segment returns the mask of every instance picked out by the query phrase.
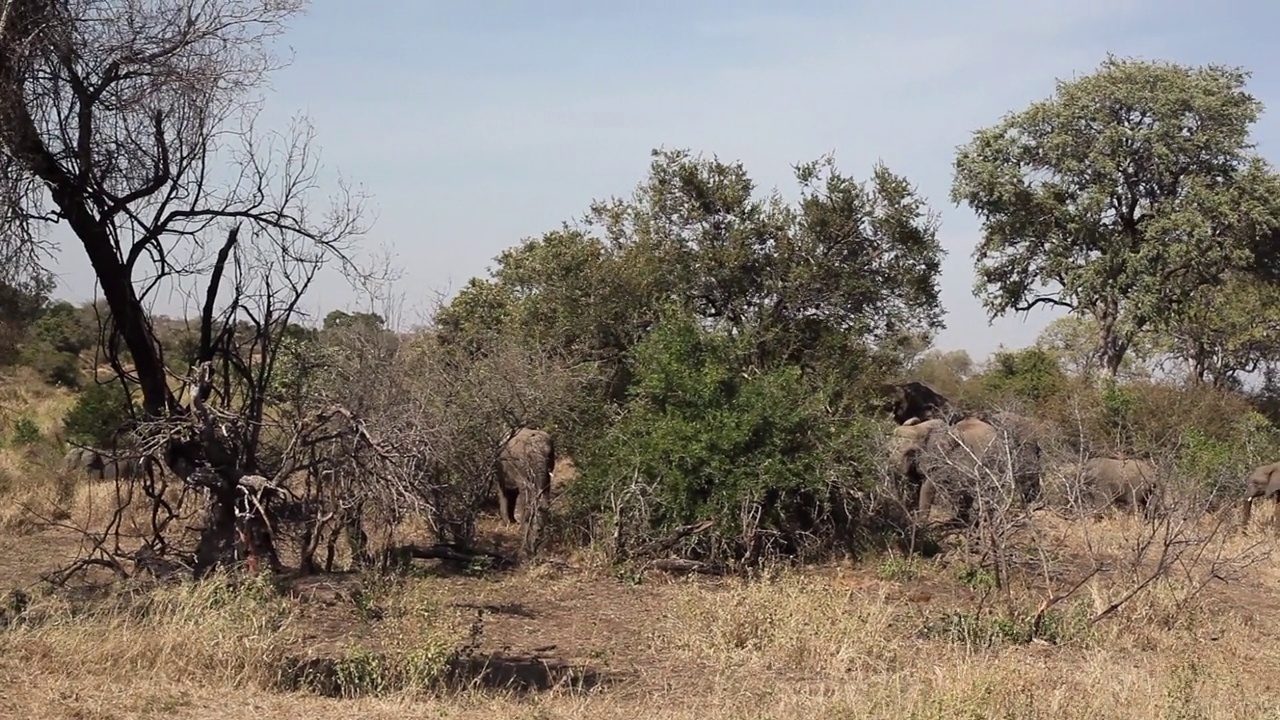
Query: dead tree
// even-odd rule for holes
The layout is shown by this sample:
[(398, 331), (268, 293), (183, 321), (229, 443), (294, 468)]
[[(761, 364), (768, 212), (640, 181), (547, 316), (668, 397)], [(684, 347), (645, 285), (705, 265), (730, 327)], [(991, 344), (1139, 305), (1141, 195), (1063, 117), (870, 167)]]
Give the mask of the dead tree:
[[(262, 474), (260, 420), (274, 360), (272, 347), (318, 267), (335, 262), (350, 275), (361, 275), (352, 259), (353, 241), (362, 234), (362, 198), (343, 185), (327, 213), (316, 216), (309, 201), (319, 185), (309, 126), (300, 120), (284, 134), (263, 134), (254, 127), (258, 104), (253, 94), (279, 64), (269, 45), (306, 2), (240, 0), (117, 2), (110, 0), (0, 0), (0, 215), (0, 258), (37, 258), (46, 226), (64, 222), (74, 233), (91, 264), (108, 310), (106, 359), (119, 377), (142, 390), (140, 426), (152, 431), (153, 448), (180, 479), (209, 491), (210, 523), (201, 552), (210, 560), (235, 542), (237, 521), (257, 512), (243, 478)], [(196, 367), (202, 368), (192, 396), (176, 394), (168, 381), (164, 353), (145, 310), (156, 292), (190, 290), (202, 298)], [(237, 286), (230, 300), (219, 295), (227, 283)]]

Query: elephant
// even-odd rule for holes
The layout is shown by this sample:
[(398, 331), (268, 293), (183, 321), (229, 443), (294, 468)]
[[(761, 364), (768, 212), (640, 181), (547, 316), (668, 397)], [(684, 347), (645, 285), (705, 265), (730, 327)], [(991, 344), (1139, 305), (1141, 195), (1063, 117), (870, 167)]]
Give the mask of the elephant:
[(1155, 509), (1155, 496), (1158, 489), (1156, 468), (1151, 461), (1143, 459), (1124, 459), (1109, 457), (1094, 457), (1081, 464), (1067, 466), (1067, 474), (1078, 474), (1086, 496), (1092, 499), (1094, 508), (1114, 506), (1123, 508), (1129, 512), (1137, 512), (1140, 507), (1146, 517), (1152, 517)]
[[(906, 479), (918, 494), (917, 513), (927, 519), (939, 489), (948, 489), (952, 495), (958, 519), (967, 526), (973, 523), (972, 510), (976, 498), (972, 488), (978, 468), (1000, 467), (997, 462), (1006, 456), (1005, 449), (1010, 449), (1014, 463), (1012, 475), (1018, 498), (1028, 506), (1038, 499), (1040, 491), (1040, 447), (1034, 438), (1022, 438), (1019, 427), (997, 426), (978, 418), (970, 417), (951, 425), (938, 418), (922, 421), (911, 420), (895, 429), (890, 446), (890, 466), (895, 475)], [(1005, 439), (1012, 439), (1016, 446), (1008, 448)], [(1007, 428), (1011, 432), (1005, 437), (1001, 431)], [(959, 471), (959, 478), (950, 475)]]
[[(520, 522), (525, 526), (524, 550), (529, 554), (534, 551), (546, 510), (549, 503), (556, 456), (554, 442), (550, 434), (542, 430), (524, 427), (519, 429), (508, 439), (499, 452), (495, 467), (500, 513), (508, 523), (517, 523), (517, 505), (521, 504)], [(518, 503), (522, 495), (525, 502)]]
[(1273, 528), (1280, 532), (1280, 461), (1256, 467), (1245, 480), (1246, 487), (1240, 519), (1241, 528), (1247, 526), (1251, 518), (1253, 502), (1259, 498), (1271, 498), (1275, 504), (1272, 517)]
[(927, 385), (916, 380), (901, 384), (887, 383), (881, 386), (881, 391), (887, 398), (880, 408), (891, 413), (897, 423), (901, 425), (914, 418), (921, 421), (945, 417), (954, 411), (950, 400)]
[(89, 448), (73, 447), (65, 455), (63, 461), (64, 470), (69, 473), (76, 472), (82, 472), (91, 476), (97, 474), (100, 478), (100, 471), (102, 467), (102, 460), (99, 453)]
[(64, 469), (68, 472), (82, 472), (96, 480), (131, 480), (143, 476), (154, 461), (149, 457), (113, 457), (106, 453), (91, 448), (73, 447), (63, 458)]

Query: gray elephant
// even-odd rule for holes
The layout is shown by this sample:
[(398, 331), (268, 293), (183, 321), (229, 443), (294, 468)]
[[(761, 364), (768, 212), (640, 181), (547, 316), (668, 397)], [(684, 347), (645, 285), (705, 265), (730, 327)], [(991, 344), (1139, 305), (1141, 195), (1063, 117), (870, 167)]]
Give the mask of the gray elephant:
[(553, 439), (546, 431), (530, 428), (519, 428), (503, 446), (498, 455), (495, 469), (500, 513), (510, 523), (517, 523), (517, 506), (520, 508), (519, 521), (524, 527), (524, 551), (531, 554), (535, 549), (550, 499), (551, 485), (555, 462), (555, 447)]
[(917, 511), (922, 518), (927, 518), (939, 490), (947, 490), (959, 520), (966, 525), (973, 524), (974, 482), (980, 476), (979, 469), (995, 470), (997, 478), (1002, 476), (1001, 461), (1012, 458), (1011, 474), (1017, 495), (1026, 505), (1039, 498), (1039, 447), (1034, 438), (1018, 437), (1016, 428), (999, 428), (981, 419), (970, 417), (950, 426), (937, 418), (920, 422), (911, 421), (896, 428), (890, 446), (890, 467), (896, 476), (905, 479), (918, 494)]
[(95, 480), (131, 480), (139, 478), (146, 474), (148, 466), (153, 465), (152, 459), (148, 457), (114, 457), (96, 449), (81, 447), (73, 447), (63, 458), (64, 469), (68, 472), (81, 472)]
[(1241, 512), (1240, 521), (1242, 527), (1247, 526), (1251, 518), (1253, 502), (1259, 498), (1271, 498), (1275, 503), (1272, 518), (1272, 524), (1274, 529), (1280, 532), (1280, 461), (1256, 467), (1246, 479), (1245, 495)]
[(81, 472), (93, 477), (101, 477), (102, 460), (98, 452), (90, 448), (72, 447), (65, 455), (63, 461), (63, 468), (68, 473)]
[(1157, 470), (1151, 461), (1143, 459), (1124, 459), (1109, 457), (1094, 457), (1082, 464), (1067, 465), (1066, 475), (1076, 475), (1081, 483), (1084, 497), (1090, 500), (1090, 504), (1096, 511), (1109, 506), (1119, 507), (1129, 512), (1137, 512), (1140, 508), (1145, 516), (1150, 518), (1154, 515), (1156, 494), (1158, 489)]

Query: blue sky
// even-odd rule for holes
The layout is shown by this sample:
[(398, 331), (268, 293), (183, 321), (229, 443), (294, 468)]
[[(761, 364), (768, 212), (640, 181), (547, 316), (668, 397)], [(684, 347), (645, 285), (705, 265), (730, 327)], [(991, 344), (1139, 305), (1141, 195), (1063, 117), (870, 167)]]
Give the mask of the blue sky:
[[(627, 193), (644, 176), (653, 146), (684, 147), (743, 161), (760, 185), (791, 191), (791, 164), (833, 151), (842, 170), (864, 179), (877, 159), (909, 177), (942, 216), (941, 241), (948, 252), (941, 281), (947, 326), (935, 344), (984, 357), (998, 345), (1025, 346), (1054, 315), (1044, 311), (989, 321), (972, 294), (972, 251), (979, 229), (972, 213), (947, 201), (954, 150), (975, 129), (995, 122), (1005, 113), (1052, 94), (1055, 79), (1092, 71), (1108, 52), (1184, 62), (1244, 65), (1254, 71), (1250, 92), (1273, 107), (1254, 130), (1263, 154), (1280, 165), (1280, 69), (1270, 48), (1280, 6), (1241, 1), (1060, 0), (871, 2), (720, 0), (631, 2), (382, 0), (316, 0), (282, 40), (296, 53), (292, 66), (273, 77), (267, 117), (282, 125), (298, 110), (311, 116), (326, 167), (360, 182), (373, 196), (377, 219), (368, 239), (391, 247), (405, 275), (398, 288), (410, 313), (486, 270), (500, 250), (581, 214), (592, 199)], [(60, 295), (85, 300), (93, 278), (77, 243), (63, 241)], [(321, 312), (359, 302), (341, 281), (326, 280), (309, 305)]]

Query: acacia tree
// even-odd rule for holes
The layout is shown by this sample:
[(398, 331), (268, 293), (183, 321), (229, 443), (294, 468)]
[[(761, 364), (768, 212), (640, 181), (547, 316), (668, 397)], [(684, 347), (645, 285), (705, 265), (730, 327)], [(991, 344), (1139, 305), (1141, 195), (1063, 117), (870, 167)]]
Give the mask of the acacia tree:
[(977, 132), (957, 154), (951, 200), (969, 205), (981, 219), (983, 236), (975, 252), (977, 277), (975, 287), (991, 317), (1051, 304), (1094, 319), (1098, 328), (1097, 351), (1102, 369), (1114, 378), (1136, 337), (1175, 316), (1199, 287), (1217, 285), (1228, 271), (1258, 272), (1275, 261), (1265, 243), (1280, 222), (1280, 182), (1250, 141), (1250, 129), (1262, 111), (1262, 104), (1243, 89), (1249, 73), (1242, 69), (1215, 65), (1191, 67), (1164, 62), (1107, 58), (1093, 74), (1057, 84), (1056, 94)]
[[(32, 260), (46, 247), (48, 226), (66, 223), (88, 256), (109, 312), (108, 360), (119, 375), (140, 389), (146, 421), (181, 418), (198, 409), (198, 433), (166, 443), (165, 461), (185, 480), (202, 468), (215, 497), (214, 545), (229, 543), (240, 481), (246, 470), (255, 471), (257, 431), (232, 440), (213, 427), (226, 425), (228, 411), (242, 426), (254, 425), (273, 364), (274, 332), (286, 326), (319, 266), (333, 260), (352, 271), (352, 241), (363, 233), (361, 197), (342, 186), (329, 209), (317, 214), (309, 201), (318, 188), (317, 161), (308, 124), (298, 121), (285, 134), (262, 133), (255, 126), (260, 100), (253, 94), (279, 64), (269, 44), (304, 7), (306, 0), (0, 0), (0, 207), (7, 222), (0, 226), (0, 257)], [(163, 353), (145, 311), (156, 292), (194, 277), (203, 283), (197, 364), (204, 374), (189, 408), (167, 381)], [(245, 326), (253, 329), (254, 340), (236, 342), (230, 336)], [(227, 407), (218, 419), (217, 398)], [(257, 346), (245, 356), (236, 349)], [(230, 285), (230, 298), (219, 296)]]

